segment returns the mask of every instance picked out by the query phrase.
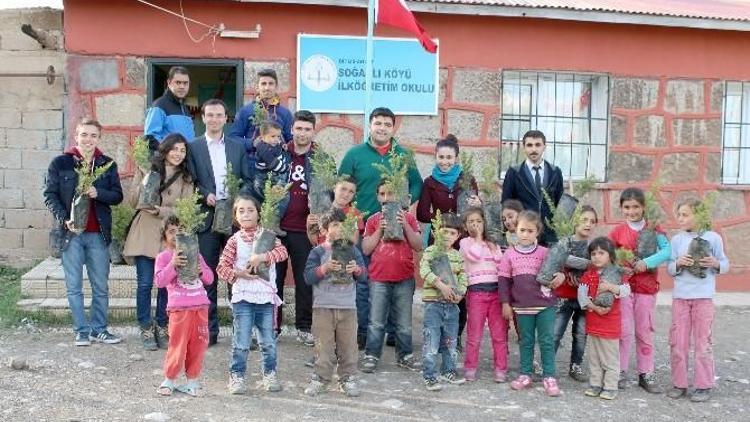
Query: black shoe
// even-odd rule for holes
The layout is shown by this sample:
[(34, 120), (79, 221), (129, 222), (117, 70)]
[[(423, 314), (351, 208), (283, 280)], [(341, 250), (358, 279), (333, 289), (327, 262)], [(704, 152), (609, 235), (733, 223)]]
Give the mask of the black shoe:
[(710, 399), (711, 395), (711, 389), (696, 389), (690, 397), (690, 401), (695, 402), (704, 402)]
[(386, 336), (386, 343), (385, 341), (386, 346), (393, 347), (395, 347), (396, 343), (395, 335), (391, 334), (390, 334)]
[(166, 349), (168, 348), (169, 340), (168, 328), (165, 326), (163, 327), (155, 324), (153, 330), (154, 338), (159, 348)]
[(213, 334), (212, 332), (209, 337), (209, 341), (208, 346), (210, 347), (216, 345), (218, 342), (218, 333)]
[(654, 394), (660, 394), (664, 391), (658, 385), (656, 379), (655, 373), (651, 372), (652, 373), (639, 374), (638, 385), (648, 392)]
[(140, 327), (140, 336), (144, 349), (148, 351), (155, 351), (159, 348), (156, 340), (154, 337), (154, 330), (151, 329), (151, 327)]
[(366, 343), (366, 335), (359, 335), (357, 336), (357, 340), (358, 350), (360, 350), (361, 351), (365, 349)]

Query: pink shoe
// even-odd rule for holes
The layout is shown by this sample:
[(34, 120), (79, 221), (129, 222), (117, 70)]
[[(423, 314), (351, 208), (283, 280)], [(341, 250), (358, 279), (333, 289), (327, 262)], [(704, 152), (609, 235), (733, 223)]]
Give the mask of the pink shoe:
[(475, 369), (465, 369), (464, 372), (464, 377), (467, 382), (471, 382), (476, 381), (477, 377), (477, 370)]
[(526, 375), (520, 375), (517, 379), (511, 382), (511, 388), (514, 390), (519, 390), (527, 388), (532, 385), (532, 380), (530, 376)]
[(507, 372), (504, 370), (500, 370), (496, 369), (494, 373), (494, 382), (499, 383), (503, 383), (507, 382)]
[(551, 377), (543, 378), (543, 383), (544, 389), (547, 395), (551, 397), (556, 397), (561, 395), (561, 391), (558, 386), (555, 378)]

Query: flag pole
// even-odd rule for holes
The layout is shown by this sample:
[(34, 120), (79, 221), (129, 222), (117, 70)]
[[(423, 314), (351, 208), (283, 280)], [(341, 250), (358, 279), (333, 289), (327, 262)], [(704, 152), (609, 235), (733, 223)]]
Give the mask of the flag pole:
[(372, 108), (372, 93), (371, 91), (373, 68), (374, 44), (373, 39), (374, 29), (376, 14), (377, 0), (368, 0), (368, 19), (366, 45), (365, 70), (365, 97), (363, 114), (363, 143), (366, 143), (369, 136), (369, 125), (367, 120)]

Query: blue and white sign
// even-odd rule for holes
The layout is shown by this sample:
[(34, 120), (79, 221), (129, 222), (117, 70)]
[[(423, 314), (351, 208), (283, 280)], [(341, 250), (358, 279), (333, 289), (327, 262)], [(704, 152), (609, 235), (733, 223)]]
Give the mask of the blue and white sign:
[[(297, 57), (297, 108), (326, 113), (362, 114), (365, 106), (365, 69), (366, 37), (334, 36), (299, 34)], [(437, 115), (438, 106), (438, 56), (425, 51), (417, 40), (409, 39), (386, 38), (375, 38), (372, 82), (371, 87), (373, 107), (385, 106), (402, 115)]]

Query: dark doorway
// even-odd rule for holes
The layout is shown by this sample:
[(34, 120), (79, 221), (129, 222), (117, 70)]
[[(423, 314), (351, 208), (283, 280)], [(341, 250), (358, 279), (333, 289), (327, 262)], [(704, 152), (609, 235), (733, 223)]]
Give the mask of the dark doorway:
[(190, 90), (186, 99), (186, 104), (189, 108), (193, 118), (196, 136), (205, 133), (205, 127), (200, 116), (200, 106), (206, 101), (213, 98), (221, 99), (227, 104), (228, 110), (227, 126), (232, 124), (237, 111), (243, 104), (244, 73), (242, 60), (181, 59), (180, 59), (155, 58), (147, 60), (149, 75), (149, 83), (147, 91), (149, 105), (157, 98), (161, 96), (166, 88), (168, 71), (171, 66), (180, 65), (189, 69), (191, 78)]

